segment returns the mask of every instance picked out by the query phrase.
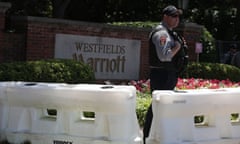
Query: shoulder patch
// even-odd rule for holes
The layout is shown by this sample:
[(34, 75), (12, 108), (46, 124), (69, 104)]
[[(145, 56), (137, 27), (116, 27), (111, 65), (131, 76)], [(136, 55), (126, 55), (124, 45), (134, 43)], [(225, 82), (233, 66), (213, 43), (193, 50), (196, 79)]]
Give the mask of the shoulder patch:
[(162, 35), (160, 38), (160, 45), (163, 46), (166, 44), (167, 36), (166, 35)]

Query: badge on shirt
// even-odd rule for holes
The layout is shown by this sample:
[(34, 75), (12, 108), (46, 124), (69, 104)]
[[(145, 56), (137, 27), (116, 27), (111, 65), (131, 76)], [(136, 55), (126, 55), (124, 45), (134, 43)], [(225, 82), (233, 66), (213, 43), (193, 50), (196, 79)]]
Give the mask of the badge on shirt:
[(160, 46), (164, 46), (166, 44), (167, 36), (166, 35), (162, 35), (160, 38)]

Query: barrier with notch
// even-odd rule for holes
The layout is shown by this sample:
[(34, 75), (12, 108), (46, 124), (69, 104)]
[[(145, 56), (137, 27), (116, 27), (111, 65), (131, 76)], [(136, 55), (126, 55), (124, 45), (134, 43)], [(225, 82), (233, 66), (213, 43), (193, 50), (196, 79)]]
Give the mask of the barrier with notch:
[(224, 89), (206, 90), (197, 90), (175, 91), (154, 91), (153, 94), (152, 106), (153, 110), (153, 119), (149, 137), (147, 139), (147, 144), (240, 144), (240, 124), (239, 120), (240, 106), (240, 88), (222, 88)]
[(134, 86), (96, 85), (98, 84), (71, 84), (49, 83), (38, 83), (16, 82), (1, 82), (0, 87), (0, 139), (9, 141), (11, 143), (21, 143), (26, 140), (30, 141), (33, 144), (141, 144), (142, 142), (141, 134), (136, 114), (136, 90)]

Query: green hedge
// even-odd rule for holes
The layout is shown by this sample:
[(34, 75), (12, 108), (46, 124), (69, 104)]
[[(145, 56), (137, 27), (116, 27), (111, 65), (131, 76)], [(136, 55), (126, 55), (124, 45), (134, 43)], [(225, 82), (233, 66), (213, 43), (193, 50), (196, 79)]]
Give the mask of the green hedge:
[(0, 66), (0, 81), (22, 81), (43, 82), (54, 82), (75, 83), (89, 83), (94, 82), (95, 79), (93, 70), (87, 65), (83, 63), (72, 60), (54, 59), (49, 60), (28, 61), (24, 62), (17, 62), (1, 63)]
[(143, 127), (145, 119), (145, 116), (147, 112), (149, 105), (150, 107), (151, 101), (151, 95), (149, 94), (147, 94), (143, 97), (142, 97), (138, 95), (137, 98), (137, 103), (136, 112), (138, 120), (138, 122), (141, 128), (142, 127)]
[(202, 63), (190, 62), (185, 72), (180, 75), (181, 78), (194, 78), (213, 79), (224, 80), (228, 79), (234, 82), (239, 82), (240, 80), (240, 69), (234, 66), (225, 64), (217, 63)]

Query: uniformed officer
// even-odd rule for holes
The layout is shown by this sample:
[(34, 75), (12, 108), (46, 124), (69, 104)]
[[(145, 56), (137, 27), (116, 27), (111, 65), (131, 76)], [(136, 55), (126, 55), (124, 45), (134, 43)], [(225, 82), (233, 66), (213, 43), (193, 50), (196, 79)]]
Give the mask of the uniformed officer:
[[(158, 26), (154, 28), (150, 34), (149, 39), (149, 46), (150, 44), (149, 53), (150, 76), (150, 83), (151, 91), (158, 90), (173, 90), (175, 87), (177, 82), (178, 74), (178, 73), (172, 61), (175, 55), (177, 54), (181, 47), (181, 43), (173, 37), (173, 28), (177, 27), (179, 24), (179, 17), (182, 13), (182, 11), (174, 6), (172, 5), (168, 5), (170, 6), (165, 7), (162, 12), (162, 20)], [(144, 123), (143, 133), (144, 137), (143, 138), (144, 144), (145, 144), (145, 140), (149, 135), (153, 114), (152, 113), (152, 106), (151, 104), (146, 115), (145, 124)]]

